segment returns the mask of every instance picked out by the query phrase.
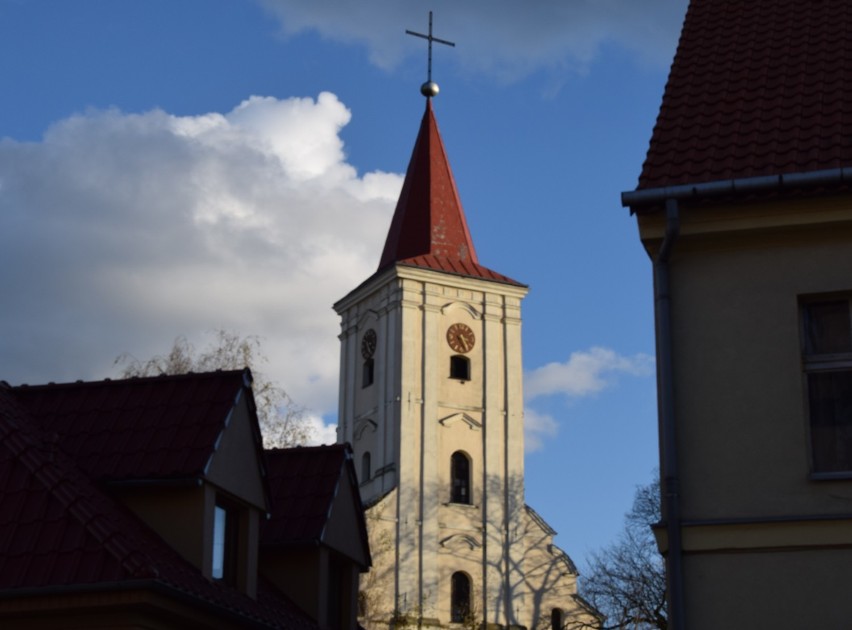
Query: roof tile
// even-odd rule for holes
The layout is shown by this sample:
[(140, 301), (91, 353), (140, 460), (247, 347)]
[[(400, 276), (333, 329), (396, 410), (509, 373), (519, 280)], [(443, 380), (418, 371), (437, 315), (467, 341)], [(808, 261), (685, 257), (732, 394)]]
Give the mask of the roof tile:
[(427, 99), (427, 104), (380, 261), (379, 271), (395, 263), (399, 263), (505, 283), (520, 284), (479, 264), (453, 176), (431, 104), (431, 99)]
[[(42, 431), (17, 398), (32, 388), (11, 389), (0, 385), (0, 469), (4, 474), (0, 478), (0, 591), (102, 583), (134, 587), (155, 580), (163, 586), (260, 622), (270, 628), (314, 628), (314, 623), (264, 580), (260, 580), (257, 602), (225, 585), (205, 579), (199, 570), (184, 559), (123, 505), (107, 496), (77, 467), (73, 456), (59, 450), (51, 432)], [(47, 397), (36, 406), (45, 418), (72, 409), (77, 414), (88, 408), (96, 409), (112, 395), (95, 387), (92, 396)], [(91, 431), (96, 423), (85, 426)]]
[(686, 15), (680, 41), (640, 179), (639, 189), (775, 174), (812, 171), (852, 165), (852, 84), (848, 81), (852, 60), (852, 42), (847, 34), (852, 28), (852, 5), (845, 0), (802, 2), (798, 0), (692, 0)]
[(321, 542), (323, 532), (347, 456), (347, 445), (335, 445), (289, 449), (274, 449), (266, 451), (268, 475), (273, 516), (264, 523), (261, 534), (261, 540), (263, 545), (294, 545)]
[(190, 477), (200, 475), (213, 450), (226, 418), (243, 386), (244, 370), (196, 374), (14, 388), (15, 396), (46, 432), (57, 435), (57, 443), (87, 475), (100, 480), (116, 480), (140, 478)]

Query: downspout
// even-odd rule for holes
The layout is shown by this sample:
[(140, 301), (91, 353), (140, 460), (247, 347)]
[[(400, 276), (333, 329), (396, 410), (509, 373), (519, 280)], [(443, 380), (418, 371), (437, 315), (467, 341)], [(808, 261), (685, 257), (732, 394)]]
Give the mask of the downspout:
[(673, 377), (673, 361), (671, 319), (670, 257), (679, 232), (679, 207), (677, 199), (669, 198), (666, 202), (666, 227), (663, 241), (653, 265), (654, 276), (655, 328), (657, 351), (659, 421), (661, 430), (662, 466), (661, 476), (663, 497), (665, 507), (668, 548), (666, 556), (668, 599), (668, 621), (673, 630), (685, 630), (684, 610), (683, 558), (681, 528), (680, 487), (677, 448)]

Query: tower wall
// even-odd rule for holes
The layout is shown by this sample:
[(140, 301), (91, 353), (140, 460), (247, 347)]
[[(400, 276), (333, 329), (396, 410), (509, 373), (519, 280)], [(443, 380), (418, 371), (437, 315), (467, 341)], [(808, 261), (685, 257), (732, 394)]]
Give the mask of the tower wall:
[[(451, 580), (457, 570), (469, 575), (472, 587), (472, 615), (500, 625), (519, 623), (516, 617), (524, 617), (523, 572), (524, 553), (523, 438), (523, 407), (520, 329), (520, 303), (526, 288), (401, 266), (357, 290), (336, 306), (342, 317), (339, 440), (351, 442), (357, 463), (369, 452), (372, 465), (371, 477), (359, 479), (366, 506), (382, 504), (373, 527), (383, 532), (374, 543), (375, 564), (393, 562), (393, 580), (382, 579), (381, 607), (446, 625), (451, 618)], [(469, 504), (452, 499), (451, 459), (456, 451), (465, 454), (470, 464)], [(365, 359), (361, 352), (362, 339), (370, 328), (377, 334), (373, 383), (365, 387), (360, 379)], [(451, 349), (446, 333), (452, 324), (465, 324), (476, 338), (471, 350), (461, 353)], [(461, 355), (470, 361), (469, 378), (452, 378), (451, 357)]]

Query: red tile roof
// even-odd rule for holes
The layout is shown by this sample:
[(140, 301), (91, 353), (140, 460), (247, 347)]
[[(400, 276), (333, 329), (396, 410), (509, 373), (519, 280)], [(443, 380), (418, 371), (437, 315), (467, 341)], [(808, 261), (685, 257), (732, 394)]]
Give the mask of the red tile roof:
[(821, 0), (807, 3), (801, 0), (691, 0), (680, 41), (640, 179), (639, 189), (790, 173), (798, 173), (852, 166), (852, 83), (849, 79), (852, 66), (852, 4), (846, 0)]
[(476, 253), (431, 104), (431, 99), (427, 99), (427, 104), (401, 192), (387, 237), (379, 266), (380, 271), (395, 263), (399, 263), (512, 284), (521, 284), (478, 264)]
[[(330, 516), (334, 501), (344, 477), (348, 476), (352, 483), (354, 497), (359, 503), (359, 511), (363, 511), (352, 461), (351, 449), (348, 444), (266, 450), (268, 476), (273, 513), (263, 526), (261, 533), (261, 544), (269, 546), (319, 544), (324, 542), (325, 528)], [(365, 538), (362, 543), (368, 545)]]
[(41, 431), (10, 388), (0, 385), (0, 597), (12, 595), (24, 588), (31, 593), (65, 592), (88, 585), (106, 584), (111, 590), (149, 588), (216, 609), (219, 614), (268, 628), (315, 628), (314, 624), (285, 597), (263, 581), (257, 601), (223, 584), (205, 579), (199, 570), (184, 559), (123, 505), (104, 494), (57, 446), (55, 435)]
[(251, 377), (248, 369), (195, 374), (33, 386), (14, 387), (15, 397), (48, 434), (55, 434), (57, 443), (90, 478), (100, 480), (187, 478), (202, 476), (237, 397), (243, 395), (251, 396), (250, 387)]

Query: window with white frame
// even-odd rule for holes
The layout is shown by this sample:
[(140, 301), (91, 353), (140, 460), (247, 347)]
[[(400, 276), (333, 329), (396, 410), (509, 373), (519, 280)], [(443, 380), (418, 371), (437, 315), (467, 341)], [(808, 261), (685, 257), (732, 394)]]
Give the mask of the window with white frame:
[(803, 366), (805, 374), (810, 431), (812, 469), (814, 473), (852, 472), (852, 318), (851, 314), (852, 302), (848, 296), (802, 301), (802, 330)]
[(212, 561), (212, 577), (231, 585), (236, 585), (238, 534), (238, 527), (239, 513), (236, 507), (225, 502), (217, 501), (214, 510)]

